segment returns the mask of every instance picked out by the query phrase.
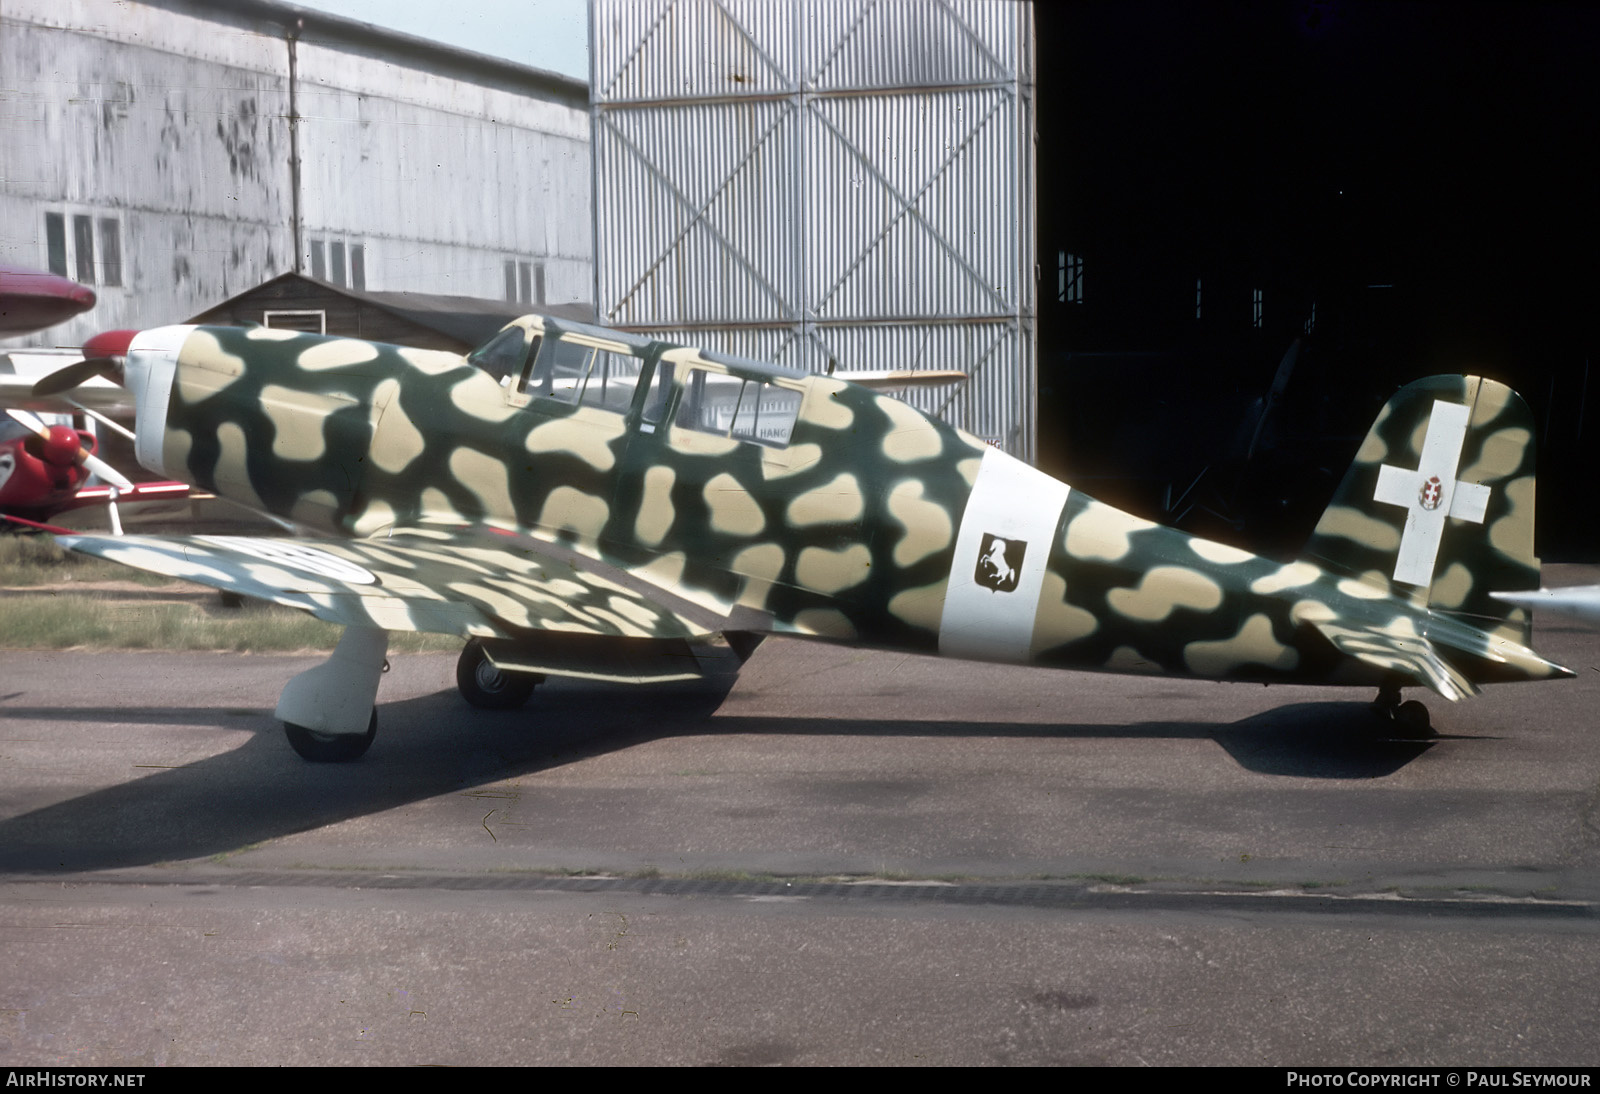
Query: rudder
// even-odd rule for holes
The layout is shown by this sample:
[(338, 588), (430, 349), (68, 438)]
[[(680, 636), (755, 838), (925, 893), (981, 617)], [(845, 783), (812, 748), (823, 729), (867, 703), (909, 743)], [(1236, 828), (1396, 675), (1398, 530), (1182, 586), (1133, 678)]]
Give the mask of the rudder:
[(1490, 598), (1490, 592), (1537, 589), (1540, 563), (1534, 554), (1535, 426), (1525, 402), (1508, 386), (1479, 376), (1434, 376), (1406, 386), (1383, 407), (1307, 545), (1305, 556), (1328, 568), (1389, 589), (1431, 609), (1478, 617), (1477, 621), (1526, 645), (1529, 627), (1527, 611)]

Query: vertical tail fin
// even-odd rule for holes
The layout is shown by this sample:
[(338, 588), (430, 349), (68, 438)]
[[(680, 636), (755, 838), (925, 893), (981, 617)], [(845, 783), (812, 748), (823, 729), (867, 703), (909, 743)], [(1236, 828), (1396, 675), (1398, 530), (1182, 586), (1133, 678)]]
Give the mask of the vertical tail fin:
[(1539, 560), (1534, 556), (1535, 425), (1526, 405), (1510, 387), (1481, 377), (1435, 376), (1407, 385), (1384, 406), (1308, 544), (1304, 554), (1327, 567), (1410, 596), (1418, 606), (1479, 617), (1478, 622), (1526, 645), (1529, 636), (1527, 611), (1491, 598), (1490, 592), (1532, 590), (1539, 585)]

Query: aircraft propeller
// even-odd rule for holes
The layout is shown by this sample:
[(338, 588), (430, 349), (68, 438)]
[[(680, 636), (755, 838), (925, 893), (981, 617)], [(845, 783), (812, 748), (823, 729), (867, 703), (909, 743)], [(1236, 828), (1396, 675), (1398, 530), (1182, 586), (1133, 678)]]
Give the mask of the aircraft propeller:
[(42, 378), (33, 385), (32, 394), (38, 397), (57, 395), (77, 387), (97, 374), (121, 385), (124, 378), (124, 363), (129, 345), (138, 332), (134, 330), (113, 330), (99, 333), (88, 339), (82, 346), (84, 360), (65, 367)]

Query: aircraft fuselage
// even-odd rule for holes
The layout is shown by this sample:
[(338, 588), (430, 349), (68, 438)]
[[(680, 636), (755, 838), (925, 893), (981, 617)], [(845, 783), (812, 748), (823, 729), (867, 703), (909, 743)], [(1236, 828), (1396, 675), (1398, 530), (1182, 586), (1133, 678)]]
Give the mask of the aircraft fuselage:
[(522, 349), (474, 364), (452, 354), (262, 329), (200, 328), (179, 335), (176, 369), (129, 383), (140, 396), (139, 455), (146, 467), (329, 533), (377, 538), (394, 528), (486, 526), (555, 541), (629, 572), (749, 629), (991, 661), (1232, 679), (1381, 685), (1384, 669), (1342, 654), (1312, 625), (1333, 620), (1396, 634), (1442, 637), (1471, 661), (1474, 680), (1527, 679), (1550, 674), (1548, 664), (1506, 637), (1427, 610), (1426, 599), (1376, 573), (1335, 573), (1306, 561), (1284, 563), (1181, 533), (1118, 511), (895, 399), (830, 377), (718, 358), (687, 349), (531, 320)]

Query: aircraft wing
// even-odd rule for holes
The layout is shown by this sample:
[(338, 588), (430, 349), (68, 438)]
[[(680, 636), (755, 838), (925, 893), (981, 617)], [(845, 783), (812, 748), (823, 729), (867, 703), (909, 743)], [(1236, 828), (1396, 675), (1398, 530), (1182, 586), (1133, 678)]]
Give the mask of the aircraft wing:
[(1354, 627), (1333, 622), (1307, 620), (1310, 624), (1342, 653), (1363, 662), (1410, 678), (1418, 684), (1425, 685), (1446, 699), (1453, 701), (1478, 694), (1479, 689), (1441, 655), (1434, 643), (1419, 635), (1397, 633), (1370, 627)]
[(540, 557), (477, 540), (434, 533), (352, 541), (299, 537), (265, 538), (226, 536), (57, 536), (64, 547), (141, 569), (295, 608), (334, 624), (516, 640), (537, 633), (652, 639), (703, 640), (715, 633), (664, 606), (649, 595), (557, 558)]

